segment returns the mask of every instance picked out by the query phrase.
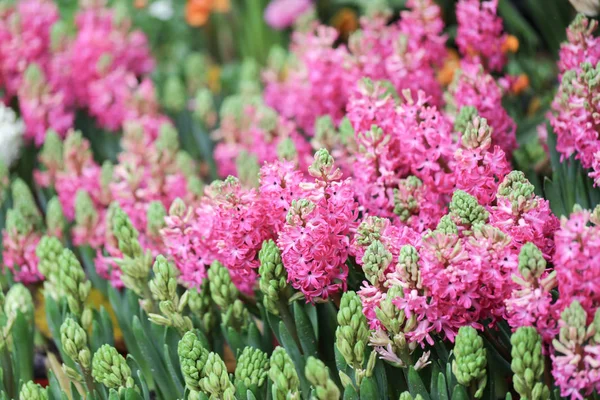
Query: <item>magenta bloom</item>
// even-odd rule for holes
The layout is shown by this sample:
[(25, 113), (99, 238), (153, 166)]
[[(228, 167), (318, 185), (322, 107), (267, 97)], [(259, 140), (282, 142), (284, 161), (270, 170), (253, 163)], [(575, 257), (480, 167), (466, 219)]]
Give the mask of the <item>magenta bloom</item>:
[(296, 19), (309, 9), (312, 3), (312, 0), (272, 0), (267, 7), (264, 14), (265, 21), (272, 27), (279, 30), (289, 27), (296, 21)]

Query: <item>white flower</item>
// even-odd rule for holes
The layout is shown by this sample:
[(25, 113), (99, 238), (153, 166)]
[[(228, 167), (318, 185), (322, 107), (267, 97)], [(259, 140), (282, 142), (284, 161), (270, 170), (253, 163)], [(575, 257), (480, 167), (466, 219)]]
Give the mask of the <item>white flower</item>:
[(159, 0), (152, 2), (148, 9), (149, 14), (155, 18), (165, 21), (171, 19), (174, 13), (172, 2), (171, 0)]
[(14, 111), (0, 102), (0, 161), (9, 167), (19, 158), (21, 148), (23, 141), (23, 137), (25, 126), (22, 119), (18, 118)]
[(584, 14), (588, 16), (597, 16), (600, 11), (600, 0), (570, 0), (571, 3), (577, 11)]

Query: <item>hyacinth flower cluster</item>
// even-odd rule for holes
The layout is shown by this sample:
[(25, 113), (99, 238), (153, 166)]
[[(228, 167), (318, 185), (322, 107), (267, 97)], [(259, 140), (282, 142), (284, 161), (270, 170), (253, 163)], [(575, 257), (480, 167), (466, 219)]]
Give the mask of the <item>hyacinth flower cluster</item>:
[(159, 232), (164, 225), (164, 218), (175, 199), (180, 198), (193, 203), (202, 192), (203, 185), (196, 173), (195, 163), (185, 151), (179, 149), (177, 132), (169, 122), (163, 124), (155, 141), (138, 123), (128, 123), (121, 141), (122, 150), (115, 165), (108, 161), (99, 166), (93, 158), (89, 142), (77, 131), (70, 131), (63, 143), (55, 132), (49, 132), (38, 159), (43, 169), (35, 171), (35, 179), (41, 187), (52, 188), (56, 191), (61, 208), (67, 220), (74, 223), (72, 230), (73, 243), (78, 246), (89, 246), (97, 252), (96, 267), (101, 276), (111, 280), (114, 285), (121, 286), (119, 269), (113, 259), (121, 255), (110, 224), (116, 205), (124, 210), (132, 221), (134, 227), (141, 233), (140, 240), (144, 248), (156, 255), (162, 251), (163, 245)]
[(46, 132), (50, 127), (64, 137), (69, 129), (73, 127), (76, 110), (84, 109), (97, 120), (100, 127), (113, 131), (120, 130), (127, 121), (134, 121), (141, 124), (155, 138), (165, 117), (159, 112), (152, 82), (147, 77), (138, 82), (138, 77), (143, 77), (151, 71), (154, 65), (145, 36), (142, 32), (131, 30), (131, 22), (120, 8), (108, 8), (104, 0), (83, 2), (75, 17), (75, 33), (70, 35), (67, 21), (61, 20), (57, 5), (51, 0), (26, 0), (3, 8), (0, 18), (0, 86), (3, 90), (5, 102), (18, 98), (19, 108), (26, 126), (25, 137), (39, 146), (43, 144)]
[(600, 76), (600, 45), (599, 38), (594, 34), (597, 29), (598, 22), (579, 14), (567, 29), (567, 41), (561, 46), (559, 63), (560, 83), (557, 93), (552, 104), (552, 111), (549, 116), (550, 124), (557, 137), (557, 150), (563, 159), (573, 156), (580, 161), (584, 168), (591, 168), (590, 175), (597, 185), (600, 181), (600, 144), (598, 137), (600, 130), (599, 110)]

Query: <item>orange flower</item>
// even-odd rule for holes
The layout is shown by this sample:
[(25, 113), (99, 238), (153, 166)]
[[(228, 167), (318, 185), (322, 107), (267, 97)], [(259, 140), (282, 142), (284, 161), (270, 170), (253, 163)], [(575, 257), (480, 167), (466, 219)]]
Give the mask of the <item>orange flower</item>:
[(444, 64), (437, 74), (437, 78), (438, 82), (444, 86), (446, 86), (450, 84), (454, 78), (455, 72), (459, 67), (460, 59), (458, 54), (455, 50), (451, 49), (448, 52), (448, 56), (445, 61)]
[(195, 27), (199, 27), (204, 25), (207, 21), (209, 17), (212, 6), (213, 0), (188, 0), (186, 6), (186, 20), (189, 25)]
[(358, 20), (357, 15), (355, 11), (349, 8), (342, 8), (332, 17), (331, 21), (331, 25), (336, 28), (340, 35), (343, 39), (347, 39), (350, 34), (351, 33), (358, 29)]
[(514, 82), (512, 83), (511, 88), (511, 92), (516, 95), (519, 95), (529, 87), (529, 79), (527, 75), (525, 74), (520, 74)]
[(511, 53), (515, 53), (518, 51), (519, 47), (519, 41), (517, 37), (513, 35), (508, 35), (506, 39), (502, 45), (502, 52), (505, 53), (509, 52)]
[(212, 10), (215, 12), (224, 13), (226, 13), (230, 11), (230, 1), (228, 0), (213, 0)]
[(135, 0), (134, 3), (135, 8), (140, 9), (142, 9), (146, 7), (147, 5), (147, 0)]

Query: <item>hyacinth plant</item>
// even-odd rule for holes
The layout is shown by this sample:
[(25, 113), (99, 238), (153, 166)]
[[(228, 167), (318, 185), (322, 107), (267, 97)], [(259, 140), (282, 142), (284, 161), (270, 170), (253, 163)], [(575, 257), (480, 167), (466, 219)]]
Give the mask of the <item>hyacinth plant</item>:
[[(0, 164), (0, 201), (2, 205), (2, 290), (0, 294), (0, 399), (406, 399), (598, 399), (600, 386), (600, 291), (597, 287), (600, 237), (598, 114), (600, 49), (594, 19), (579, 14), (571, 23), (559, 53), (556, 97), (531, 103), (539, 109), (525, 118), (518, 104), (546, 81), (528, 83), (511, 28), (532, 45), (531, 29), (510, 3), (493, 0), (459, 0), (453, 9), (443, 8), (432, 0), (408, 0), (397, 14), (394, 1), (356, 1), (346, 13), (362, 11), (354, 29), (344, 29), (352, 21), (342, 12), (327, 26), (315, 18), (324, 12), (320, 3), (273, 1), (265, 11), (266, 22), (279, 30), (294, 24), (289, 50), (273, 47), (264, 66), (258, 56), (240, 64), (231, 78), (222, 78), (225, 99), (208, 77), (213, 61), (204, 53), (189, 53), (176, 73), (152, 57), (149, 41), (120, 4), (84, 0), (71, 16), (50, 0), (25, 0), (0, 6), (0, 86), (8, 106), (2, 106), (2, 131), (36, 146), (33, 173)], [(186, 1), (187, 23), (202, 26), (209, 13), (225, 11), (229, 2)], [(456, 20), (456, 29), (448, 29), (444, 20)]]

